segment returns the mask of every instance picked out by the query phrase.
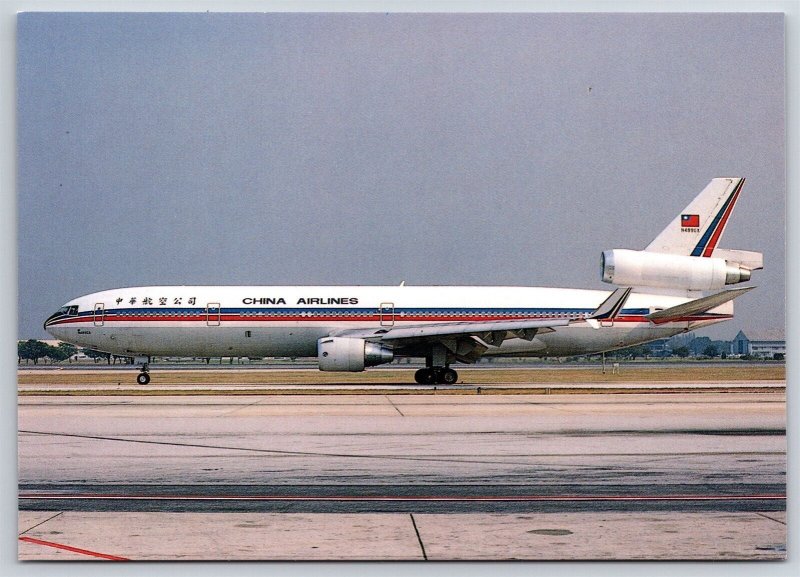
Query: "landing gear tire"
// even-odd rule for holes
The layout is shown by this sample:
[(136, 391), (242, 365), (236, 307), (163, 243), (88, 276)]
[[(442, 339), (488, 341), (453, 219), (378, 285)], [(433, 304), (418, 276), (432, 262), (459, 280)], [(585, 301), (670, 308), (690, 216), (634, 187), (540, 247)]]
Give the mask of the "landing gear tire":
[(419, 384), (434, 384), (435, 380), (435, 375), (433, 370), (425, 368), (417, 370), (415, 374), (415, 381)]
[(455, 384), (457, 382), (458, 376), (457, 372), (454, 369), (447, 368), (439, 373), (439, 377), (438, 382), (449, 385)]
[(456, 383), (458, 378), (457, 372), (453, 369), (440, 367), (436, 367), (432, 368), (426, 368), (417, 370), (415, 374), (415, 381), (420, 384), (424, 384), (428, 385), (433, 384), (442, 384), (451, 385)]
[(141, 385), (145, 385), (149, 384), (150, 380), (150, 378), (149, 374), (142, 372), (137, 377), (137, 383)]

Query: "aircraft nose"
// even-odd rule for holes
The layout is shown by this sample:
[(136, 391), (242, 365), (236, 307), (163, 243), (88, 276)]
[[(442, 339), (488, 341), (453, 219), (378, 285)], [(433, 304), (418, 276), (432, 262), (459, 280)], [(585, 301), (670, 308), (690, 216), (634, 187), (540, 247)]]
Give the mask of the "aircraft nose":
[(51, 315), (44, 321), (43, 326), (44, 329), (47, 330), (52, 321), (56, 318), (60, 316), (59, 313), (55, 313)]

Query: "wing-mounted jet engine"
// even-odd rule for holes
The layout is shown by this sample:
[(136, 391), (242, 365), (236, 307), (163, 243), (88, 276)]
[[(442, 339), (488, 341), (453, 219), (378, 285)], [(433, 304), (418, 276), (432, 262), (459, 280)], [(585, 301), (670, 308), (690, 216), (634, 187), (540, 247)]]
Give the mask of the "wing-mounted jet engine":
[(358, 372), (362, 371), (367, 367), (392, 362), (394, 357), (392, 349), (373, 342), (368, 342), (361, 338), (337, 337), (329, 337), (318, 340), (318, 358), (320, 371), (339, 371)]

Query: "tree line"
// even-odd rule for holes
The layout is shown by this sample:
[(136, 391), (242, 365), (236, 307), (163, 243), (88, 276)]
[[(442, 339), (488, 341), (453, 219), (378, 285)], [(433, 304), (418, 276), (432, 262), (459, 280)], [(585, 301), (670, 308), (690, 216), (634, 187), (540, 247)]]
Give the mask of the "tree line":
[(73, 357), (81, 353), (97, 362), (104, 359), (111, 365), (112, 357), (115, 361), (117, 357), (108, 353), (84, 348), (80, 349), (72, 344), (62, 342), (55, 346), (34, 339), (30, 339), (25, 341), (18, 341), (18, 363), (33, 361), (33, 365), (38, 365), (39, 360), (46, 359), (53, 363), (58, 363), (67, 360), (71, 362)]

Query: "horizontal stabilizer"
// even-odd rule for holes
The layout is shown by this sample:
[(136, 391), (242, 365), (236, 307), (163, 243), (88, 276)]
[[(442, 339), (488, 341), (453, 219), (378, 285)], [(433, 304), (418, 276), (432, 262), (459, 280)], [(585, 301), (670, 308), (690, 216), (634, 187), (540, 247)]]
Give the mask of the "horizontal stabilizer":
[(735, 263), (750, 270), (758, 270), (763, 269), (763, 254), (758, 252), (738, 250), (718, 249), (714, 249), (712, 256), (715, 258), (720, 258), (724, 259), (730, 263)]
[(705, 312), (732, 300), (756, 287), (744, 287), (726, 291), (698, 299), (689, 302), (652, 313), (646, 316), (647, 319), (656, 324), (660, 324), (673, 321), (697, 314)]

